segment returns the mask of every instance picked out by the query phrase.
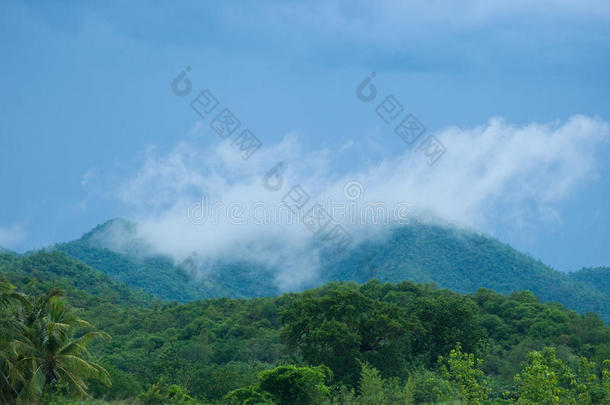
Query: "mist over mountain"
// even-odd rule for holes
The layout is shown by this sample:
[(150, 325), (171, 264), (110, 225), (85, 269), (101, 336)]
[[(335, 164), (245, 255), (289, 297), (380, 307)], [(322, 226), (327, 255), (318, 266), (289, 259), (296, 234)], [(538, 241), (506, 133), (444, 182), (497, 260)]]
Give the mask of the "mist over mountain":
[(141, 235), (137, 224), (123, 219), (114, 219), (101, 225), (74, 241), (58, 244), (55, 248), (132, 287), (141, 289), (160, 299), (184, 302), (206, 298), (224, 296), (238, 298), (273, 296), (286, 291), (282, 278), (291, 276), (301, 282), (291, 284), (291, 291), (299, 291), (333, 281), (354, 281), (361, 283), (374, 279), (386, 282), (411, 281), (421, 283), (431, 283), (460, 292), (473, 292), (480, 288), (490, 288), (502, 293), (529, 290), (545, 301), (557, 301), (581, 313), (597, 312), (607, 323), (610, 319), (610, 300), (600, 279), (607, 280), (610, 272), (609, 268), (580, 271), (565, 275), (489, 236), (447, 225), (415, 223), (391, 228), (360, 240), (339, 254), (332, 254), (312, 246), (312, 256), (306, 276), (288, 273), (280, 265), (266, 267), (262, 262), (247, 260), (256, 253), (241, 254), (243, 249), (262, 249), (262, 253), (273, 250), (272, 242), (266, 239), (264, 244), (236, 248), (234, 256), (216, 260), (195, 252), (186, 259), (178, 262), (166, 255), (156, 252)]
[[(265, 270), (253, 264), (224, 263), (213, 263), (206, 269), (207, 277), (202, 276), (204, 269), (193, 269), (193, 259), (182, 263), (175, 263), (171, 257), (154, 252), (146, 242), (137, 235), (137, 224), (121, 219), (115, 219), (98, 226), (78, 240), (55, 245), (54, 249), (61, 251), (87, 264), (132, 287), (147, 291), (160, 299), (186, 302), (205, 298), (225, 296), (236, 297), (246, 297), (272, 295), (279, 292), (273, 285), (273, 280), (270, 275), (266, 276)], [(253, 287), (260, 285), (259, 290)]]

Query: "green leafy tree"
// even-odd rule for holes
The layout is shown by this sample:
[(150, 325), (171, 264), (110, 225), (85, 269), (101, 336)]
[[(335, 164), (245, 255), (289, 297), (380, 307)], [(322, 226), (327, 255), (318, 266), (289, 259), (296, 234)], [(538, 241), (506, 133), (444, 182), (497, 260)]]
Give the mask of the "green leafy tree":
[(520, 374), (515, 376), (515, 381), (519, 388), (519, 397), (517, 402), (520, 404), (542, 404), (546, 405), (563, 404), (575, 404), (576, 402), (570, 391), (569, 386), (575, 384), (575, 378), (571, 371), (561, 360), (556, 357), (555, 348), (548, 347), (540, 351), (534, 351), (529, 353), (526, 361)]
[(269, 393), (265, 392), (261, 392), (258, 388), (252, 386), (250, 387), (237, 389), (230, 392), (224, 397), (224, 401), (229, 405), (272, 405), (274, 404)]
[(405, 393), (407, 404), (424, 404), (444, 402), (455, 398), (455, 392), (450, 382), (443, 378), (433, 371), (423, 369), (413, 371), (409, 377), (405, 387)]
[(610, 360), (604, 360), (602, 367), (602, 387), (604, 395), (604, 402), (602, 402), (606, 405), (610, 405)]
[(335, 376), (335, 380), (353, 387), (357, 386), (360, 372), (360, 362), (367, 362), (388, 375), (405, 376), (407, 360), (411, 351), (410, 345), (411, 339), (410, 324), (404, 312), (399, 309), (397, 305), (369, 298), (359, 290), (356, 285), (342, 285), (330, 288), (327, 293), (320, 297), (309, 294), (297, 299), (283, 314), (284, 327), (281, 333), (282, 340), (292, 349), (300, 354), (309, 365), (324, 364), (331, 368)]
[(478, 321), (477, 315), (478, 309), (472, 300), (453, 294), (439, 294), (438, 296), (422, 298), (417, 304), (414, 309), (423, 331), (417, 334), (415, 349), (416, 353), (432, 368), (440, 356), (446, 356), (455, 346), (456, 342), (460, 342), (465, 351), (473, 353), (477, 350), (484, 336), (484, 332)]
[(599, 383), (595, 372), (596, 364), (583, 357), (579, 357), (577, 367), (575, 373), (575, 377), (574, 386), (572, 390), (577, 399), (577, 403), (580, 405), (589, 405), (598, 404), (602, 401), (604, 396), (602, 388)]
[(459, 342), (454, 349), (452, 349), (447, 359), (439, 356), (439, 362), (441, 365), (441, 376), (447, 380), (456, 387), (459, 399), (466, 404), (479, 404), (488, 398), (488, 383), (482, 370), (481, 371), (482, 360), (475, 358), (474, 354), (463, 353)]
[(259, 375), (259, 384), (260, 390), (267, 392), (271, 395), (273, 401), (279, 405), (290, 405), (294, 404), (307, 405), (316, 405), (321, 404), (330, 396), (330, 389), (324, 383), (332, 378), (332, 373), (329, 368), (324, 366), (310, 367), (281, 366), (271, 370), (262, 371)]
[(231, 405), (260, 404), (271, 404), (286, 405), (290, 404), (309, 405), (318, 405), (323, 403), (330, 397), (330, 389), (325, 383), (333, 378), (331, 370), (327, 366), (309, 367), (299, 367), (292, 365), (280, 366), (273, 369), (260, 372), (258, 376), (258, 383), (245, 388), (236, 389), (228, 393), (224, 398), (225, 402)]
[(178, 385), (174, 384), (168, 385), (161, 378), (157, 383), (153, 384), (146, 392), (140, 394), (138, 400), (144, 405), (200, 405), (201, 403), (193, 398), (187, 393), (186, 389)]
[(403, 404), (405, 401), (405, 394), (403, 388), (395, 378), (387, 379), (382, 378), (378, 370), (366, 364), (362, 364), (362, 369), (359, 384), (359, 392), (360, 394), (356, 403), (360, 405), (384, 405)]

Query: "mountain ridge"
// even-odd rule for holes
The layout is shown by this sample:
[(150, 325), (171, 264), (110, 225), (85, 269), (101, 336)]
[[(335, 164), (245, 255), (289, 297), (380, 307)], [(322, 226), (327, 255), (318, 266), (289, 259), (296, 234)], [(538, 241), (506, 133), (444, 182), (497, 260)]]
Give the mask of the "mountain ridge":
[[(605, 291), (599, 289), (592, 280), (575, 272), (570, 275), (562, 273), (494, 238), (459, 228), (427, 224), (414, 224), (391, 229), (384, 238), (364, 241), (338, 255), (321, 257), (319, 271), (320, 277), (314, 282), (303, 285), (299, 290), (316, 287), (330, 281), (354, 281), (362, 283), (375, 279), (385, 282), (397, 282), (405, 280), (421, 283), (436, 283), (439, 287), (470, 294), (480, 288), (489, 288), (505, 294), (528, 289), (545, 301), (557, 301), (579, 312), (597, 312), (606, 322), (610, 322), (610, 299)], [(213, 263), (202, 274), (184, 262), (177, 266), (170, 257), (153, 253), (149, 245), (137, 235), (137, 224), (123, 219), (114, 219), (99, 225), (78, 240), (55, 245), (54, 249), (59, 250), (133, 287), (142, 289), (160, 299), (183, 302), (214, 297), (245, 298), (276, 295), (281, 292), (274, 282), (274, 270), (257, 264), (237, 260)], [(105, 239), (101, 236), (115, 226), (126, 231), (117, 252), (99, 242)], [(599, 270), (603, 276), (606, 270)]]
[[(82, 307), (89, 307), (92, 298), (101, 297), (113, 304), (120, 304), (130, 306), (150, 306), (156, 301), (151, 295), (141, 290), (135, 289), (90, 266), (59, 251), (40, 250), (26, 255), (19, 255), (0, 254), (0, 276), (23, 289), (32, 289), (39, 292), (47, 290), (52, 286), (58, 287), (65, 291), (70, 298)], [(91, 296), (84, 296), (82, 292)]]

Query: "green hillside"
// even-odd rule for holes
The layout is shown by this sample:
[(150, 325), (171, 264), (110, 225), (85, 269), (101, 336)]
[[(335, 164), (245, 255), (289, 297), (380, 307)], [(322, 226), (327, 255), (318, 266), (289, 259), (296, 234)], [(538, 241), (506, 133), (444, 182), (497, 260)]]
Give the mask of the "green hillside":
[[(135, 224), (122, 219), (115, 219), (100, 225), (77, 240), (71, 242), (57, 244), (53, 248), (85, 263), (132, 287), (141, 289), (162, 300), (186, 302), (204, 298), (228, 296), (229, 297), (248, 297), (273, 295), (279, 292), (273, 284), (272, 274), (269, 270), (255, 264), (237, 262), (212, 264), (206, 271), (207, 277), (193, 276), (192, 264), (186, 262), (177, 267), (171, 258), (153, 253), (144, 241), (137, 237)], [(117, 233), (121, 241), (120, 246), (113, 240)]]
[(144, 306), (151, 305), (154, 301), (152, 296), (144, 292), (135, 290), (103, 273), (60, 252), (54, 251), (40, 251), (35, 253), (21, 256), (6, 254), (0, 254), (0, 271), (4, 278), (23, 290), (43, 291), (55, 286), (63, 289), (74, 304), (84, 308), (94, 305), (100, 298), (110, 303), (131, 306)]
[[(581, 313), (596, 312), (610, 323), (610, 297), (603, 284), (586, 283), (587, 276), (579, 277), (576, 272), (569, 276), (557, 271), (495, 239), (483, 235), (451, 228), (426, 225), (411, 225), (393, 229), (387, 237), (373, 242), (366, 242), (339, 257), (332, 258), (324, 267), (323, 274), (327, 275), (327, 279), (363, 282), (373, 279), (392, 282), (406, 280), (423, 283), (434, 282), (440, 287), (462, 292), (472, 292), (482, 287), (489, 288), (502, 293), (509, 293), (528, 289), (545, 301), (557, 301)], [(606, 285), (609, 273), (598, 270), (599, 278), (605, 275)]]
[(605, 295), (610, 294), (610, 267), (598, 267), (594, 268), (585, 268), (574, 272), (568, 273), (569, 278), (575, 281), (583, 283)]
[[(597, 312), (606, 322), (610, 322), (610, 297), (598, 282), (587, 283), (585, 278), (558, 272), (522, 253), (492, 238), (472, 232), (446, 227), (414, 224), (390, 230), (385, 236), (357, 245), (340, 255), (321, 257), (320, 278), (315, 284), (301, 286), (307, 289), (331, 281), (354, 281), (362, 283), (372, 279), (393, 282), (406, 280), (423, 283), (435, 282), (439, 287), (462, 292), (473, 292), (482, 287), (505, 293), (528, 289), (545, 301), (557, 301), (581, 313)], [(76, 241), (56, 245), (55, 248), (134, 288), (142, 289), (160, 299), (186, 302), (203, 298), (222, 297), (244, 298), (276, 295), (280, 292), (274, 282), (274, 270), (256, 264), (238, 261), (212, 263), (202, 272), (193, 272), (189, 262), (176, 266), (170, 258), (154, 254), (149, 246), (137, 236), (137, 225), (128, 221), (116, 219), (99, 226)]]

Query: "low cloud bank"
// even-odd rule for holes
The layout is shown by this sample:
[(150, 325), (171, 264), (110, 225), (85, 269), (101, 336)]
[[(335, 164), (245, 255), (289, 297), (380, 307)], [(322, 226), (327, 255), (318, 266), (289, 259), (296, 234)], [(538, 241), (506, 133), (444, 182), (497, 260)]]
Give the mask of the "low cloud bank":
[[(338, 224), (347, 233), (352, 246), (364, 238), (379, 235), (392, 224), (407, 224), (417, 218), (438, 218), (457, 225), (487, 231), (493, 230), (498, 218), (526, 221), (528, 215), (556, 217), (555, 205), (573, 193), (596, 176), (598, 150), (609, 138), (610, 126), (599, 118), (577, 115), (564, 122), (515, 126), (499, 118), (490, 119), (486, 124), (470, 128), (449, 127), (434, 134), (446, 147), (445, 153), (432, 167), (422, 153), (406, 148), (404, 153), (360, 168), (356, 171), (339, 173), (331, 164), (338, 153), (349, 153), (350, 146), (337, 150), (304, 151), (296, 134), (288, 134), (280, 144), (263, 146), (248, 161), (228, 143), (221, 143), (213, 150), (200, 148), (195, 140), (182, 141), (168, 154), (160, 155), (151, 149), (140, 170), (121, 184), (116, 196), (137, 213), (138, 233), (155, 251), (171, 256), (179, 264), (196, 252), (205, 273), (205, 263), (216, 260), (237, 260), (252, 261), (277, 270), (276, 280), (281, 290), (290, 290), (317, 277), (320, 240)], [(316, 222), (306, 220), (320, 211)]]

